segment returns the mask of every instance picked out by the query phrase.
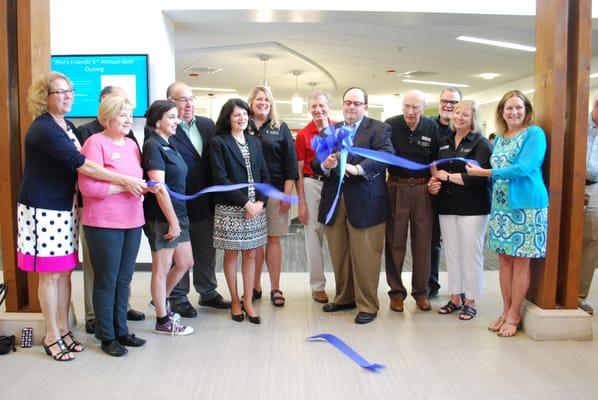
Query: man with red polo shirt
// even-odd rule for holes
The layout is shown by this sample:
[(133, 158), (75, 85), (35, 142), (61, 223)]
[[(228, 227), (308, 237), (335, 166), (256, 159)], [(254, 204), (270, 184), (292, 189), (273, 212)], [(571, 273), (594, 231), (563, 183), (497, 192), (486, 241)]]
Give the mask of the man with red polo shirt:
[(311, 140), (323, 130), (334, 123), (327, 118), (330, 107), (330, 96), (324, 91), (315, 91), (308, 95), (308, 107), (313, 119), (297, 134), (295, 145), (298, 160), (299, 178), (296, 182), (297, 193), (300, 199), (299, 208), (299, 219), (305, 226), (305, 243), (310, 275), (310, 284), (312, 291), (312, 296), (315, 301), (321, 303), (327, 303), (328, 299), (325, 289), (326, 279), (324, 273), (323, 250), (323, 232), (322, 227), (318, 220), (318, 211), (323, 181), (323, 177), (314, 173), (310, 165), (316, 154), (311, 146)]

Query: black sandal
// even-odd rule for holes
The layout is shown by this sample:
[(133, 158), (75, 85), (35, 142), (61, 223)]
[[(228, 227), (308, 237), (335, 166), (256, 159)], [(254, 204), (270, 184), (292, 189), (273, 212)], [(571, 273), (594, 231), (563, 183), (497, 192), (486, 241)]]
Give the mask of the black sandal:
[(282, 291), (278, 289), (273, 289), (275, 290), (271, 290), (270, 295), (271, 301), (274, 306), (279, 307), (283, 307), (285, 304), (285, 298), (283, 297), (283, 293)]
[(449, 300), (446, 305), (443, 306), (438, 309), (438, 313), (442, 315), (447, 315), (462, 309), (462, 307), (463, 306), (454, 304), (453, 302)]
[(468, 321), (474, 318), (477, 313), (477, 311), (475, 307), (468, 305), (464, 305), (462, 312), (459, 315), (459, 319), (464, 321)]
[[(71, 353), (62, 339), (58, 339), (58, 340), (48, 345), (42, 341), (42, 345), (47, 355), (51, 356), (54, 360), (59, 361), (71, 361), (75, 358), (67, 356)], [(60, 351), (54, 354), (52, 354), (51, 348), (57, 346)]]
[[(82, 343), (76, 340), (71, 330), (65, 334), (65, 335), (61, 336), (62, 341), (64, 342), (67, 347), (67, 349), (71, 352), (80, 352), (84, 351), (84, 347)], [(68, 340), (64, 340), (68, 337), (69, 344), (67, 345), (66, 345), (67, 341)]]
[(262, 298), (262, 292), (261, 290), (259, 291), (254, 288), (252, 292), (252, 300), (257, 300)]

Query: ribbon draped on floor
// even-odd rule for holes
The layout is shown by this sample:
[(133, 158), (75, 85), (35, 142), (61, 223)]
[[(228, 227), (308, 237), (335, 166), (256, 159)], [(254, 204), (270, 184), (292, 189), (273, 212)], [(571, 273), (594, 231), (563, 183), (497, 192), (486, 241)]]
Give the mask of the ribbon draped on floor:
[[(165, 188), (172, 198), (174, 198), (178, 200), (187, 201), (193, 200), (205, 194), (232, 191), (253, 186), (266, 197), (277, 199), (284, 202), (294, 204), (298, 203), (298, 197), (287, 195), (281, 192), (272, 185), (264, 183), (246, 183), (226, 185), (213, 185), (191, 195), (180, 194), (171, 190), (165, 183), (161, 183)], [(152, 180), (147, 180), (147, 186), (153, 186), (157, 184), (157, 182)]]
[(325, 333), (321, 334), (308, 337), (308, 340), (312, 341), (319, 340), (323, 340), (328, 342), (361, 367), (369, 370), (375, 372), (384, 367), (383, 365), (369, 362), (362, 357), (344, 342), (339, 338), (332, 334)]
[[(437, 165), (451, 161), (459, 161), (479, 166), (479, 163), (475, 160), (458, 157), (439, 160), (434, 161), (428, 164), (421, 164), (393, 154), (370, 149), (353, 146), (354, 129), (345, 125), (335, 128), (329, 125), (327, 129), (328, 134), (325, 137), (317, 136), (312, 139), (311, 145), (315, 152), (317, 158), (321, 163), (333, 153), (338, 153), (338, 159), (339, 177), (345, 176), (347, 158), (349, 153), (386, 164), (416, 171), (425, 170)], [(326, 224), (330, 221), (336, 208), (343, 182), (343, 179), (339, 179), (336, 195), (330, 208), (326, 216)]]

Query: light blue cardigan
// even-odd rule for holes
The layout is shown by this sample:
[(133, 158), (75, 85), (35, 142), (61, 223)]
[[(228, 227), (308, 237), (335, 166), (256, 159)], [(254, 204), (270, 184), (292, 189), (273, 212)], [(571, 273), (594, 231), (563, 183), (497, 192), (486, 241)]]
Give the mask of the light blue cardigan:
[[(492, 177), (494, 180), (499, 179), (508, 180), (509, 190), (509, 206), (514, 209), (531, 208), (544, 208), (548, 206), (548, 194), (542, 176), (542, 165), (546, 151), (546, 140), (544, 132), (541, 128), (535, 125), (530, 125), (524, 138), (521, 150), (511, 165), (503, 168), (492, 169)], [(497, 142), (503, 139), (499, 136)]]

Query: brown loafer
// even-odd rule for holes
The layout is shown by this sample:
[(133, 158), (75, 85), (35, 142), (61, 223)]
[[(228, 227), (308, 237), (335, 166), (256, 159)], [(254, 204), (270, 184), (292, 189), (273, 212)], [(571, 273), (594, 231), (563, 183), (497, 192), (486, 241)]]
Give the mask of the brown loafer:
[(390, 308), (392, 311), (399, 312), (403, 312), (404, 310), (404, 299), (400, 298), (391, 298), (390, 301)]
[(419, 309), (423, 311), (430, 311), (431, 309), (431, 305), (429, 299), (426, 297), (421, 297), (416, 299), (416, 304)]
[(328, 303), (329, 300), (327, 295), (325, 291), (321, 290), (323, 291), (312, 291), (312, 297), (316, 302), (321, 303)]

